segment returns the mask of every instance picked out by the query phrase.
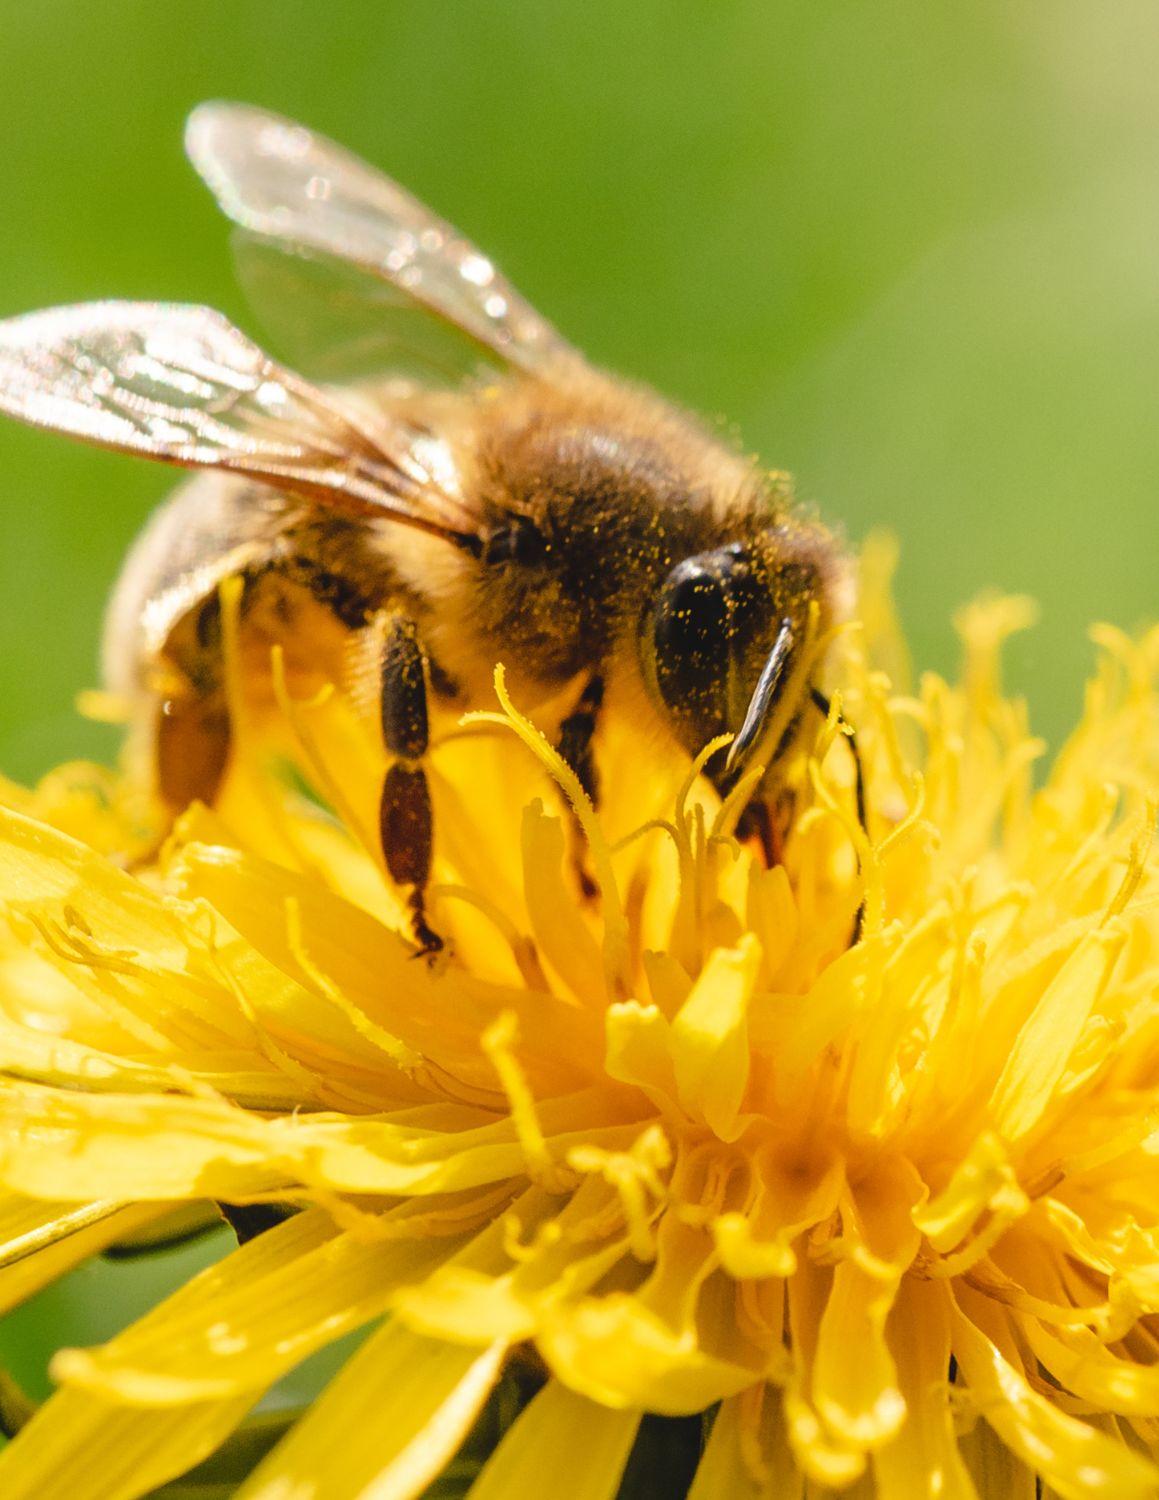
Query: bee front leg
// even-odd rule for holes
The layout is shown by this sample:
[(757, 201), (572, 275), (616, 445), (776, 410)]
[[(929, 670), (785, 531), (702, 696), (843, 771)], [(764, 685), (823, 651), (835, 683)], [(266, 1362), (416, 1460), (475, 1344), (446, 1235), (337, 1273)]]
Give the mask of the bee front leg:
[[(593, 742), (604, 695), (604, 684), (601, 677), (593, 675), (586, 684), (572, 712), (561, 722), (557, 744), (558, 753), (575, 773), (582, 788), (593, 804), (599, 806), (599, 777), (593, 754)], [(577, 881), (585, 898), (594, 899), (599, 889), (587, 867), (579, 819), (573, 812), (571, 821), (574, 838), (574, 864)]]
[(791, 821), (792, 812), (790, 795), (789, 807), (772, 807), (768, 801), (759, 798), (751, 800), (742, 811), (735, 828), (736, 837), (743, 842), (751, 839), (758, 842), (766, 869), (781, 863), (786, 829)]
[(212, 806), (224, 779), (231, 748), (231, 733), (228, 711), (222, 693), (199, 696), (191, 691), (184, 696), (167, 698), (160, 704), (155, 732), (155, 756), (157, 788), (171, 816), (175, 817), (196, 800)]
[(232, 732), (224, 685), (220, 599), (214, 592), (178, 622), (165, 644), (162, 660), (166, 689), (158, 699), (153, 744), (156, 790), (173, 818), (197, 800), (209, 806), (215, 802), (226, 774), (232, 747)]
[(415, 939), (426, 953), (442, 949), (442, 940), (428, 925), (425, 915), (425, 889), (429, 878), (433, 837), (433, 816), (427, 775), (421, 763), (429, 744), (426, 663), (413, 621), (398, 615), (388, 623), (380, 660), (380, 705), (383, 736), (388, 753), (395, 758), (387, 771), (381, 796), (379, 821), (382, 849), (389, 874), (397, 884), (411, 886), (410, 902)]
[(599, 781), (592, 751), (593, 741), (604, 696), (604, 684), (601, 677), (594, 675), (589, 679), (572, 712), (561, 722), (557, 744), (558, 752), (578, 778), (584, 791), (594, 804), (598, 804)]

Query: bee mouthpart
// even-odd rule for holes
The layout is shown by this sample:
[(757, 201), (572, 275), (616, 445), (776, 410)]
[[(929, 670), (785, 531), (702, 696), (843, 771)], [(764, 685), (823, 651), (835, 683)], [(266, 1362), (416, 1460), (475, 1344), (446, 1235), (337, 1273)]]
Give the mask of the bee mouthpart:
[(781, 621), (779, 631), (761, 672), (755, 689), (749, 703), (742, 726), (729, 748), (725, 768), (726, 776), (742, 769), (762, 737), (765, 728), (776, 705), (794, 644), (794, 633), (791, 620), (786, 618)]

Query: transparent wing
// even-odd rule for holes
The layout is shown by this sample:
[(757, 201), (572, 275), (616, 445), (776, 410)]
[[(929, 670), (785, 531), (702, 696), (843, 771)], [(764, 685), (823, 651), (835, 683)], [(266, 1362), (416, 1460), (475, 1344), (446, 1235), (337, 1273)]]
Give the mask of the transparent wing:
[(237, 278), (261, 328), (274, 350), (296, 369), (325, 384), (352, 385), (404, 382), (424, 388), (458, 389), (472, 381), (509, 370), (510, 365), (461, 330), (382, 279), (335, 256), (293, 249), (237, 228), (231, 237)]
[(203, 307), (154, 303), (104, 302), (47, 310), (0, 323), (0, 410), (29, 424), (52, 429), (108, 448), (186, 467), (224, 470), (268, 483), (286, 492), (361, 514), (385, 515), (452, 540), (470, 542), (454, 525), (464, 519), (453, 499), (440, 491), (410, 451), (408, 436), (390, 425), (344, 409), (336, 399), (273, 361), (221, 315)]
[(488, 258), (394, 182), (336, 144), (298, 124), (252, 106), (214, 102), (197, 107), (188, 121), (185, 144), (191, 160), (229, 218), (248, 231), (292, 250), (333, 257), (368, 272), (455, 327), (487, 351), (516, 366), (531, 369), (580, 357), (507, 281)]

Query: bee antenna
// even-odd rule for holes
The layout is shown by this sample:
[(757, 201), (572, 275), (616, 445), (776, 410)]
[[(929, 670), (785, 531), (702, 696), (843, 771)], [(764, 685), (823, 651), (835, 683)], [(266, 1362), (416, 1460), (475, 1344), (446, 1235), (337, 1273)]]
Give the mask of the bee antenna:
[(448, 531), (443, 534), (448, 541), (461, 550), (466, 552), (477, 560), (483, 556), (484, 544), (480, 536), (471, 532)]
[(483, 553), (483, 541), (476, 533), (459, 530), (445, 524), (434, 518), (400, 506), (381, 502), (371, 513), (385, 519), (394, 520), (415, 530), (421, 531), (445, 541), (477, 558)]
[(760, 738), (777, 698), (794, 642), (793, 622), (786, 618), (781, 621), (777, 636), (766, 660), (751, 698), (741, 728), (730, 746), (725, 768), (726, 774), (740, 767)]

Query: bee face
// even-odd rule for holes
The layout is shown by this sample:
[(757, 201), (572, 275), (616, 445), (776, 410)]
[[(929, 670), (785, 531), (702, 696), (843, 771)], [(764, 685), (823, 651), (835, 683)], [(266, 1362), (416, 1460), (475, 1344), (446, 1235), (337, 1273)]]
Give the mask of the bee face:
[(479, 559), (477, 618), (487, 635), (485, 654), (519, 662), (541, 680), (558, 682), (597, 663), (635, 671), (676, 741), (692, 755), (720, 734), (745, 735), (734, 754), (714, 757), (708, 772), (724, 788), (757, 753), (768, 766), (784, 751), (804, 683), (800, 671), (810, 630), (832, 618), (832, 541), (822, 529), (791, 516), (773, 493), (696, 425), (666, 426), (656, 408), (622, 385), (570, 388), (564, 401), (512, 402), (519, 421), (488, 429), (479, 481), (488, 503), (488, 528)]
[(682, 455), (667, 452), (654, 431), (654, 411), (628, 388), (595, 379), (571, 384), (564, 393), (510, 392), (511, 419), (491, 421), (481, 439), (482, 460), (476, 473), (486, 526), (475, 586), (475, 618), (492, 659), (517, 660), (543, 681), (556, 684), (626, 648), (633, 655), (641, 600), (652, 596), (676, 560), (711, 543), (718, 529), (689, 502), (697, 483)]
[(776, 527), (746, 541), (736, 541), (681, 560), (669, 572), (640, 622), (639, 648), (646, 681), (681, 745), (693, 755), (718, 735), (733, 734), (735, 750), (710, 760), (708, 772), (718, 784), (727, 785), (757, 755), (768, 765), (781, 757), (791, 738), (801, 684), (798, 668), (809, 632), (812, 606), (822, 618), (830, 613), (826, 575), (826, 542), (820, 533)]

